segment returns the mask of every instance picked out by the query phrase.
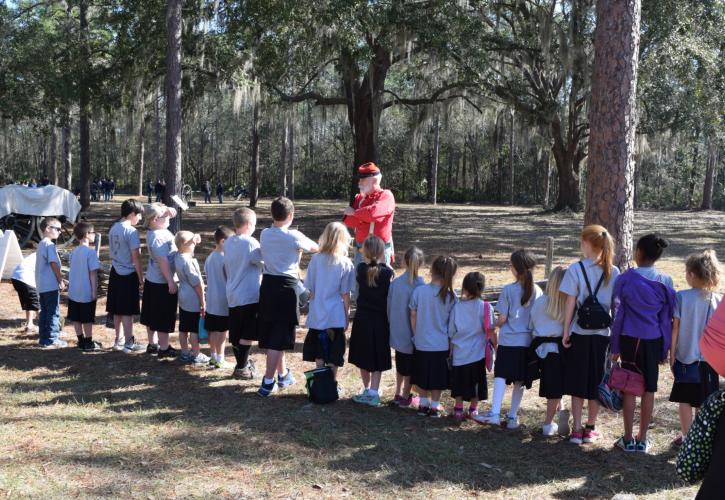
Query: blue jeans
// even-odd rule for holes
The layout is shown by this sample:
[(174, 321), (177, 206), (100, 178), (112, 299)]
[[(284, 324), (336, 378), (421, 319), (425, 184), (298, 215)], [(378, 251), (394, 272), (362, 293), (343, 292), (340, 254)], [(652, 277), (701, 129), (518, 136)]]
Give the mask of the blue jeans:
[(54, 341), (59, 339), (60, 331), (60, 292), (57, 290), (53, 291), (45, 292), (39, 294), (40, 302), (39, 327), (39, 343), (43, 346), (52, 344)]

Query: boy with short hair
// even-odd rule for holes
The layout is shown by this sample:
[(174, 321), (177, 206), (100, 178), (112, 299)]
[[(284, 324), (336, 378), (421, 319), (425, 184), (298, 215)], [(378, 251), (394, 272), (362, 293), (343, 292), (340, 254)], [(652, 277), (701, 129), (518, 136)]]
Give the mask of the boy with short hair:
[(248, 356), (253, 341), (258, 340), (257, 320), (259, 304), (259, 290), (261, 279), (261, 265), (258, 261), (260, 244), (252, 235), (256, 227), (256, 213), (247, 207), (235, 210), (232, 217), (235, 234), (227, 238), (224, 244), (223, 264), (226, 275), (226, 294), (229, 310), (229, 335), (236, 361), (233, 377), (251, 381), (256, 375), (256, 369), (253, 362)]
[[(319, 246), (299, 231), (289, 229), (294, 217), (294, 204), (286, 197), (279, 197), (272, 201), (271, 211), (274, 222), (272, 227), (263, 230), (260, 237), (261, 255), (264, 265), (264, 271), (259, 294), (259, 347), (267, 350), (267, 358), (265, 375), (258, 392), (262, 396), (268, 396), (280, 388), (285, 388), (295, 384), (295, 379), (290, 370), (285, 367), (284, 351), (294, 349), (296, 328), (299, 323), (298, 292), (300, 288), (299, 277), (299, 256), (301, 251), (316, 253)], [(279, 374), (275, 381), (275, 373)]]
[(96, 251), (90, 247), (91, 239), (95, 240), (95, 232), (92, 224), (80, 222), (75, 225), (73, 232), (79, 243), (70, 255), (70, 263), (68, 293), (68, 320), (72, 322), (78, 339), (78, 347), (83, 351), (92, 351), (101, 346), (92, 340), (92, 329), (95, 318), (97, 294), (97, 274), (100, 264)]
[(43, 234), (43, 238), (38, 245), (35, 271), (37, 288), (40, 299), (39, 332), (39, 343), (42, 348), (66, 348), (68, 343), (60, 339), (60, 292), (66, 288), (62, 277), (60, 260), (53, 240), (57, 239), (61, 230), (61, 222), (55, 217), (46, 217), (41, 222), (40, 227)]
[(25, 333), (33, 333), (39, 331), (33, 322), (36, 313), (40, 308), (39, 299), (36, 287), (35, 275), (36, 257), (36, 253), (34, 252), (22, 259), (21, 263), (17, 265), (11, 277), (11, 281), (20, 301), (22, 310), (25, 311), (26, 316)]
[(209, 333), (209, 340), (211, 351), (210, 365), (216, 368), (225, 368), (224, 349), (226, 334), (229, 329), (229, 308), (226, 293), (227, 276), (224, 267), (224, 251), (225, 241), (234, 234), (232, 230), (225, 226), (219, 226), (214, 233), (215, 248), (205, 260), (204, 268), (207, 279), (205, 327)]

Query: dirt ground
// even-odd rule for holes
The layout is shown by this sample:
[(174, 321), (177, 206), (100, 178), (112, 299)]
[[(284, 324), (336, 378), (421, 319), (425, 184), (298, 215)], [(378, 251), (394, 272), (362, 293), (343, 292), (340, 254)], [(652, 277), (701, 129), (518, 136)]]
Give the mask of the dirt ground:
[[(621, 493), (651, 498), (692, 498), (697, 488), (680, 483), (674, 472), (675, 449), (669, 444), (678, 427), (676, 406), (667, 402), (672, 377), (663, 369), (656, 403), (651, 455), (626, 456), (611, 448), (621, 431), (621, 419), (603, 410), (599, 427), (605, 438), (597, 444), (577, 447), (559, 438), (543, 438), (540, 429), (544, 406), (536, 386), (525, 395), (520, 416), (523, 426), (514, 432), (466, 422), (459, 426), (444, 418), (436, 422), (396, 408), (361, 408), (345, 398), (330, 406), (314, 406), (306, 400), (301, 380), (306, 366), (299, 355), (305, 330), (298, 331), (296, 353), (287, 357), (298, 384), (267, 400), (255, 395), (258, 383), (230, 380), (230, 370), (199, 369), (177, 363), (161, 363), (145, 354), (127, 355), (107, 350), (84, 354), (74, 349), (50, 351), (36, 348), (36, 337), (20, 332), (21, 312), (11, 284), (1, 283), (0, 292), (0, 362), (0, 493), (8, 497), (99, 497), (164, 498), (216, 496), (226, 498), (379, 498), (383, 497), (452, 498), (609, 497)], [(517, 247), (533, 249), (542, 263), (546, 237), (555, 237), (555, 264), (567, 265), (577, 258), (580, 215), (546, 214), (531, 208), (457, 205), (401, 205), (397, 210), (394, 234), (398, 256), (411, 244), (419, 245), (429, 256), (444, 252), (456, 256), (460, 264), (458, 284), (467, 270), (482, 270), (490, 287), (509, 283), (508, 254)], [(678, 288), (684, 287), (684, 259), (687, 254), (708, 246), (719, 250), (723, 246), (725, 218), (717, 212), (638, 212), (637, 235), (657, 229), (671, 239), (671, 246), (659, 267), (672, 275)], [(211, 250), (211, 233), (219, 223), (229, 224), (234, 204), (198, 206), (184, 215), (184, 228), (203, 233), (204, 243), (196, 250), (200, 261)], [(338, 220), (345, 203), (333, 201), (299, 201), (295, 226), (314, 239), (328, 222)], [(104, 235), (119, 211), (119, 201), (96, 204), (87, 216)], [(105, 301), (100, 299), (94, 337), (110, 347), (113, 332), (103, 327)], [(346, 364), (340, 378), (348, 396), (359, 389), (357, 370)], [(259, 231), (270, 224), (268, 199), (259, 206)], [(387, 401), (394, 388), (393, 371), (383, 375), (383, 401)], [(64, 327), (65, 338), (75, 344), (72, 328)], [(255, 349), (252, 356), (261, 367), (264, 356)], [(145, 341), (145, 332), (135, 324), (136, 337)]]

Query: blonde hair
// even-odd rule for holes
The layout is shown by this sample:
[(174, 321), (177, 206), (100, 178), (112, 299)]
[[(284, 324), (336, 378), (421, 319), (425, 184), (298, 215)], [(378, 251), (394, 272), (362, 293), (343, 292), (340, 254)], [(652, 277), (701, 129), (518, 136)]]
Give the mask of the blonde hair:
[(157, 218), (162, 217), (167, 213), (168, 208), (163, 203), (155, 202), (144, 206), (144, 228), (148, 228), (153, 220)]
[(174, 241), (176, 246), (179, 250), (185, 246), (194, 239), (194, 234), (190, 231), (183, 230), (177, 232), (175, 236)]
[(343, 258), (348, 256), (348, 251), (351, 239), (350, 235), (346, 227), (341, 222), (330, 222), (325, 228), (319, 239), (319, 252), (325, 254), (329, 255), (334, 263), (340, 262)]
[(404, 260), (406, 268), (408, 283), (412, 285), (419, 275), (419, 271), (424, 262), (424, 255), (422, 250), (417, 247), (413, 246), (406, 251), (404, 255)]
[(564, 319), (567, 295), (559, 290), (561, 282), (565, 274), (564, 267), (558, 266), (552, 270), (549, 276), (545, 293), (547, 297), (546, 312), (549, 317), (557, 321), (563, 322)]
[(365, 240), (362, 247), (362, 253), (368, 264), (367, 277), (367, 282), (369, 287), (377, 287), (377, 279), (379, 274), (381, 261), (383, 261), (385, 248), (384, 243), (380, 238), (374, 235), (370, 235)]
[(700, 283), (704, 289), (711, 291), (718, 289), (720, 278), (720, 265), (714, 249), (707, 249), (700, 253), (690, 255), (686, 261), (686, 271), (694, 275)]
[(432, 277), (441, 281), (442, 285), (439, 293), (439, 297), (444, 304), (448, 296), (453, 299), (456, 297), (453, 289), (453, 280), (457, 271), (458, 263), (452, 256), (440, 256), (436, 257), (431, 266), (431, 273)]
[(253, 220), (256, 221), (256, 213), (248, 207), (242, 207), (235, 210), (232, 215), (232, 220), (234, 227), (238, 229), (242, 227), (247, 224), (250, 224)]
[(593, 250), (601, 253), (600, 258), (594, 263), (599, 265), (602, 269), (604, 277), (604, 284), (607, 285), (610, 279), (614, 253), (614, 243), (611, 236), (605, 227), (595, 224), (584, 226), (581, 236), (581, 240), (589, 243)]

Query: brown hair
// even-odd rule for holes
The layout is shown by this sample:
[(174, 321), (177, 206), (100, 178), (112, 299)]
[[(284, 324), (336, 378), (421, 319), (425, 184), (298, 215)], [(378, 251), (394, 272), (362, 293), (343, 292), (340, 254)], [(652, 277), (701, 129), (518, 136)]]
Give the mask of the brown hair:
[(523, 289), (523, 293), (521, 299), (521, 305), (524, 306), (529, 302), (534, 293), (534, 288), (533, 275), (532, 270), (536, 267), (536, 262), (532, 253), (524, 249), (519, 249), (512, 253), (510, 260), (511, 264), (516, 272), (517, 280), (521, 285)]
[(458, 267), (457, 262), (452, 256), (440, 256), (436, 257), (431, 266), (431, 276), (442, 281), (442, 285), (439, 294), (441, 301), (445, 303), (448, 296), (452, 299), (456, 298), (453, 289), (453, 280)]
[(218, 226), (213, 235), (214, 240), (217, 245), (222, 241), (224, 241), (235, 233), (228, 227), (223, 225)]
[(278, 197), (272, 201), (271, 208), (271, 213), (273, 220), (278, 222), (286, 220), (289, 215), (294, 212), (294, 207), (293, 202), (289, 199), (285, 197)]
[(90, 233), (94, 231), (94, 227), (91, 223), (85, 222), (78, 222), (73, 229), (73, 233), (75, 237), (79, 240), (83, 239)]
[(60, 220), (54, 217), (46, 217), (41, 221), (40, 225), (40, 229), (44, 232), (49, 225), (53, 222), (56, 222), (60, 224)]
[(413, 246), (406, 251), (404, 255), (404, 260), (406, 267), (406, 271), (408, 275), (408, 283), (412, 285), (414, 281), (419, 275), (420, 268), (424, 262), (424, 255), (422, 250), (417, 247)]
[(700, 253), (690, 255), (686, 261), (686, 271), (694, 275), (702, 286), (702, 288), (712, 291), (717, 289), (720, 281), (720, 265), (714, 249), (707, 249)]
[(480, 298), (485, 287), (485, 279), (484, 275), (479, 272), (470, 272), (465, 275), (462, 284), (462, 288), (470, 298)]
[(370, 235), (365, 240), (362, 247), (362, 253), (368, 264), (367, 277), (368, 287), (377, 287), (377, 280), (380, 270), (380, 266), (384, 264), (384, 256), (385, 246), (383, 241), (378, 237), (374, 235)]
[(604, 226), (593, 224), (584, 227), (581, 236), (582, 241), (588, 242), (594, 251), (601, 252), (599, 259), (594, 263), (599, 265), (602, 269), (604, 277), (604, 284), (607, 285), (611, 277), (611, 273), (614, 251), (614, 243), (611, 236)]

